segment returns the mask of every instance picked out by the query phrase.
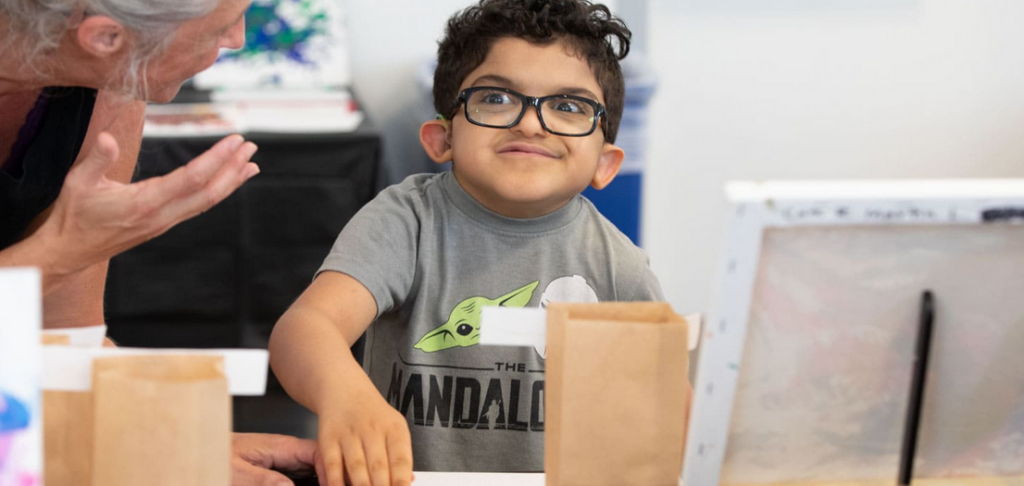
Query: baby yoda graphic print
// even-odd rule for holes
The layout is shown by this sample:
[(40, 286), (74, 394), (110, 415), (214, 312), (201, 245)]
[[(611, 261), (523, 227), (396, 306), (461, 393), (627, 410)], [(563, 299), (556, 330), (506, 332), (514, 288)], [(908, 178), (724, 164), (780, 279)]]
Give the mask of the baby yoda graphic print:
[[(478, 349), (482, 309), (489, 306), (526, 307), (531, 305), (544, 308), (551, 302), (598, 302), (597, 294), (584, 277), (573, 275), (553, 279), (538, 296), (541, 280), (536, 280), (497, 297), (473, 296), (461, 300), (450, 310), (446, 322), (421, 335), (413, 347), (416, 351), (390, 363), (390, 377), (381, 389), (387, 401), (407, 418), (414, 431), (414, 438), (419, 436), (416, 430), (441, 429), (506, 433), (541, 433), (544, 429), (544, 362), (546, 351), (542, 344), (534, 347), (536, 354), (524, 354), (523, 349), (498, 347)], [(522, 445), (521, 439), (511, 436), (503, 440)], [(535, 439), (539, 447), (542, 436)]]
[[(578, 275), (574, 275), (570, 277), (562, 277), (554, 280), (547, 286), (541, 297), (540, 304), (540, 308), (546, 308), (548, 304), (552, 302), (561, 303), (595, 303), (599, 302), (596, 292), (588, 285), (584, 277)], [(546, 344), (536, 344), (535, 348), (537, 352), (542, 358), (546, 359)]]
[(414, 347), (428, 353), (446, 350), (455, 347), (465, 347), (474, 346), (479, 343), (480, 329), (480, 317), (482, 308), (489, 306), (526, 307), (540, 281), (535, 281), (495, 299), (477, 296), (467, 298), (455, 306), (446, 322), (423, 337)]

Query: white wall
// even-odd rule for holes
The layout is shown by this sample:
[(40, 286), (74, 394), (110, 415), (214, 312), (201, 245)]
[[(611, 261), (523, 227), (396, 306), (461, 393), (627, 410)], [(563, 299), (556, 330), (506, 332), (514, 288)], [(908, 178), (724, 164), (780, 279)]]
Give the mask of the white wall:
[(720, 187), (725, 180), (742, 179), (1024, 177), (1024, 1), (1006, 0), (650, 0), (648, 49), (660, 82), (650, 110), (650, 150), (646, 182), (643, 240), (670, 302), (680, 311), (709, 311), (726, 230), (726, 208)]
[(472, 4), (472, 0), (347, 0), (347, 7), (354, 89), (362, 102), (363, 107), (381, 131), (383, 136), (385, 165), (392, 173), (422, 171), (429, 167), (430, 162), (423, 154), (418, 141), (418, 127), (432, 111), (424, 112), (433, 102), (424, 98), (416, 81), (416, 70), (424, 60), (436, 56), (437, 42), (443, 34), (447, 19), (457, 11)]
[[(416, 72), (424, 60), (436, 56), (437, 42), (443, 34), (447, 19), (456, 12), (478, 2), (471, 0), (346, 0), (354, 87), (366, 111), (383, 133), (385, 166), (391, 170), (393, 176), (430, 169), (432, 163), (425, 157), (418, 141), (418, 131), (420, 124), (433, 115), (431, 98), (425, 98), (418, 87)], [(613, 0), (602, 2), (614, 10), (617, 2)]]

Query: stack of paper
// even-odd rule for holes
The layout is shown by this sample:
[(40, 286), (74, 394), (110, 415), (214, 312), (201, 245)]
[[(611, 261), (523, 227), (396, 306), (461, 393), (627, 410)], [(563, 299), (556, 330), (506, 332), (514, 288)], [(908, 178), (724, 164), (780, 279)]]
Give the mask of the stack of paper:
[(289, 90), (267, 91), (232, 91), (214, 92), (211, 103), (188, 104), (151, 105), (147, 109), (144, 137), (177, 137), (259, 132), (266, 133), (335, 133), (348, 132), (357, 128), (364, 118), (350, 94), (346, 91)]

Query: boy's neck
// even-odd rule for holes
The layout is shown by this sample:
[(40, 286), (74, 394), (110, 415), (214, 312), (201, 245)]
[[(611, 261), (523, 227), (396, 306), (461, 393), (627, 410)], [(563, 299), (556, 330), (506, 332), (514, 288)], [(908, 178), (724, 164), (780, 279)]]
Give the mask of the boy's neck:
[(490, 211), (504, 217), (516, 219), (530, 219), (542, 217), (555, 212), (566, 206), (575, 196), (553, 200), (548, 200), (526, 203), (504, 200), (489, 194), (477, 194), (462, 183), (457, 172), (453, 168), (452, 172), (456, 182), (463, 191), (479, 204)]

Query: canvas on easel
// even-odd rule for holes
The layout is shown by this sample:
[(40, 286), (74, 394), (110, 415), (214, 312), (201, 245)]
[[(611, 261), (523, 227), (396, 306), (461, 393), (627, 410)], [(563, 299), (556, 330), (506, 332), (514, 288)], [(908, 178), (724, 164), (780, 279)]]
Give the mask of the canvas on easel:
[(246, 14), (246, 43), (240, 50), (223, 50), (214, 66), (197, 75), (194, 79), (195, 86), (202, 89), (321, 89), (345, 87), (351, 83), (351, 77), (344, 4), (336, 0), (254, 0)]
[(733, 227), (716, 305), (705, 330), (683, 479), (686, 485), (810, 483), (894, 484), (900, 467), (916, 341), (924, 291), (934, 297), (934, 324), (913, 467), (914, 480), (941, 481), (957, 477), (958, 484), (1022, 484), (1024, 475), (1024, 292), (1024, 181), (940, 182), (740, 184), (728, 188), (734, 208)]

